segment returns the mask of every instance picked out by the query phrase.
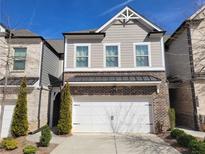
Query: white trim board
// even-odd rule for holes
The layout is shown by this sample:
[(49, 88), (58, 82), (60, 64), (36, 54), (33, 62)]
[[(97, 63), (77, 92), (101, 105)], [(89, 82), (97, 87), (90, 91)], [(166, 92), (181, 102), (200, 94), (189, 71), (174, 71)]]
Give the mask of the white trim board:
[(136, 67), (134, 68), (64, 68), (64, 72), (104, 72), (119, 71), (129, 71), (127, 72), (132, 71), (165, 71), (165, 68), (163, 67)]
[(65, 40), (64, 53), (64, 68), (67, 67), (67, 58), (68, 60), (67, 54), (68, 50), (67, 45), (67, 38), (66, 37), (64, 38)]
[(156, 86), (162, 82), (160, 81), (144, 81), (142, 82), (70, 82), (68, 83), (72, 86), (88, 86), (86, 85), (93, 86), (109, 86), (122, 85), (127, 86), (125, 85), (136, 86), (153, 86), (157, 85)]
[(97, 33), (101, 32), (101, 31), (111, 24), (112, 22), (118, 18), (119, 19), (118, 17), (124, 12), (126, 11), (130, 11), (131, 12), (135, 15), (140, 19), (142, 20), (149, 25), (158, 31), (162, 31), (162, 29), (157, 26), (153, 24), (149, 21), (140, 15), (129, 7), (127, 6), (123, 9), (117, 14), (107, 22), (99, 28), (96, 32)]
[(203, 6), (199, 9), (187, 19), (192, 20), (193, 19), (205, 9), (205, 5)]

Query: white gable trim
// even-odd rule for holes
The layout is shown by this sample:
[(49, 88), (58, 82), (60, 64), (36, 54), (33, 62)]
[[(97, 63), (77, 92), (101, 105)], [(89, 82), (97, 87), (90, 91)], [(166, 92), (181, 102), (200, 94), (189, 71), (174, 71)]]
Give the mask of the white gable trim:
[[(146, 23), (152, 27), (159, 31), (162, 31), (162, 29), (161, 29), (157, 26), (153, 24), (143, 17), (127, 6), (117, 14), (102, 26), (96, 31), (98, 33), (111, 24), (114, 20), (118, 19), (122, 19), (119, 17), (121, 15), (125, 17), (123, 18), (127, 20), (130, 19), (141, 19)], [(126, 11), (131, 11), (132, 13), (131, 15), (127, 17), (123, 15), (124, 14), (122, 13)], [(133, 15), (138, 16), (136, 17), (132, 17)]]
[(205, 9), (205, 5), (202, 7), (197, 11), (190, 17), (189, 16), (189, 20), (192, 20), (193, 19), (200, 13)]
[(6, 32), (6, 30), (0, 23), (0, 32)]

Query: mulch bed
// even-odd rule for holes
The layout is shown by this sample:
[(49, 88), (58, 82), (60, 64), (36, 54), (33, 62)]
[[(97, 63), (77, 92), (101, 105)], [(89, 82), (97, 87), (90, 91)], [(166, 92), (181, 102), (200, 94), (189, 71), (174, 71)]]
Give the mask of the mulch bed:
[(16, 139), (18, 143), (18, 148), (14, 150), (10, 151), (7, 151), (3, 149), (0, 149), (0, 153), (3, 154), (22, 154), (23, 152), (23, 148), (27, 145), (33, 145), (37, 146), (38, 148), (38, 149), (37, 154), (48, 154), (58, 145), (56, 144), (50, 144), (49, 147), (38, 147), (38, 144), (39, 143), (35, 143), (33, 142), (27, 141), (25, 137), (20, 137)]
[(173, 147), (181, 153), (184, 154), (190, 154), (190, 150), (187, 148), (182, 147), (179, 145), (178, 145), (176, 140), (172, 138), (171, 139), (170, 132), (164, 132), (166, 133), (158, 134), (158, 136), (171, 146)]

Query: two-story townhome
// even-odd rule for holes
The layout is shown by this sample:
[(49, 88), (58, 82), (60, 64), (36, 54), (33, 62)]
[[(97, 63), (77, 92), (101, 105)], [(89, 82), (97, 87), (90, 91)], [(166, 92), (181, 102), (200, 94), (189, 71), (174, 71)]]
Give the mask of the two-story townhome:
[(78, 32), (68, 32), (64, 33), (65, 44), (64, 61), (64, 81), (69, 82), (73, 101), (73, 109), (72, 113), (73, 117), (73, 132), (143, 132), (145, 133), (156, 132), (158, 127), (162, 125), (164, 130), (168, 129), (169, 125), (168, 114), (169, 103), (168, 86), (166, 80), (164, 53), (164, 47), (163, 36), (165, 32), (163, 30), (129, 7), (126, 7), (98, 29)]
[[(50, 118), (52, 113), (54, 100), (60, 89), (62, 83), (63, 61), (62, 55), (64, 51), (57, 51), (55, 47), (50, 44), (42, 37), (35, 34), (28, 30), (11, 30), (0, 24), (0, 92), (0, 97), (1, 101), (0, 108), (0, 137), (7, 137), (10, 132), (10, 127), (12, 119), (12, 116), (17, 98), (19, 86), (23, 77), (26, 77), (27, 83), (28, 89), (27, 87), (28, 94), (27, 98), (28, 102), (27, 101), (29, 127), (29, 131), (33, 131), (46, 124), (49, 122), (52, 126), (52, 119)], [(5, 90), (5, 76), (9, 77), (8, 78), (7, 87)], [(9, 71), (6, 71), (6, 66), (8, 66)], [(5, 63), (8, 62), (8, 65)]]
[(204, 6), (196, 12), (190, 17), (182, 23), (178, 29), (177, 29), (166, 43), (166, 59), (167, 75), (169, 80), (170, 94), (170, 99), (171, 106), (175, 108), (176, 112), (177, 120), (177, 125), (182, 126), (188, 127), (194, 129), (198, 129), (205, 130), (204, 124), (205, 124), (204, 118), (205, 114), (205, 75), (205, 60), (205, 42), (204, 44), (205, 37), (205, 32), (204, 27), (205, 23), (204, 18), (205, 20), (205, 6)]

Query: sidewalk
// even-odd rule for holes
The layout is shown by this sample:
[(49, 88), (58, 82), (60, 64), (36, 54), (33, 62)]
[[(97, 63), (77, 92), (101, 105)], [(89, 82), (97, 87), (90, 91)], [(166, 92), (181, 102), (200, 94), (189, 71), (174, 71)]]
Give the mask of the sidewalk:
[(205, 132), (197, 131), (186, 129), (182, 128), (178, 128), (178, 129), (182, 130), (188, 134), (192, 135), (192, 136), (204, 139), (205, 137)]

